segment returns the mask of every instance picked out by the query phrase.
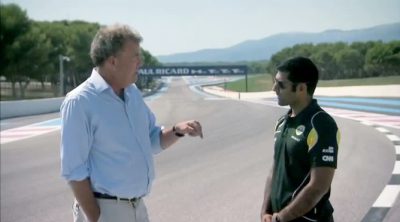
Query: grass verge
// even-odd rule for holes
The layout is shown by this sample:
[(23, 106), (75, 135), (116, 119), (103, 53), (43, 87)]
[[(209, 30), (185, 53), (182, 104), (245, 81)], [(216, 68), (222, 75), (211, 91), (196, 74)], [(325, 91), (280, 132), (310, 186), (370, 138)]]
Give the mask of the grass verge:
[[(400, 74), (399, 76), (377, 77), (366, 78), (356, 79), (330, 80), (320, 80), (317, 87), (332, 87), (349, 86), (372, 85), (379, 85), (400, 84)], [(257, 75), (252, 75), (248, 77), (248, 91), (251, 92), (269, 91), (272, 89), (273, 81), (273, 77), (268, 74), (255, 74)], [(223, 84), (219, 84), (219, 86), (231, 91), (246, 92), (245, 79), (234, 81)]]

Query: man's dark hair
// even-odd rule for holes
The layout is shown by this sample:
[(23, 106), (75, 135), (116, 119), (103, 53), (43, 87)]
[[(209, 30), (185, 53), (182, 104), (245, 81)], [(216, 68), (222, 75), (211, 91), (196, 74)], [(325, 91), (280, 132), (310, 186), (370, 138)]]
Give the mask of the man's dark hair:
[(319, 77), (319, 73), (317, 68), (315, 64), (309, 59), (304, 57), (294, 57), (287, 60), (278, 66), (277, 69), (279, 72), (288, 73), (288, 79), (295, 84), (298, 83), (306, 83), (307, 87), (307, 91), (310, 96), (313, 95), (318, 82)]

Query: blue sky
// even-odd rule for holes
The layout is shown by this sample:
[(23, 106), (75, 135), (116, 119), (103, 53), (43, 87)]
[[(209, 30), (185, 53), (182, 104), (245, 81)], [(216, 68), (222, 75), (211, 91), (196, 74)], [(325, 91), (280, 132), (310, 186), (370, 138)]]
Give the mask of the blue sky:
[(339, 29), (346, 30), (364, 28), (387, 23), (400, 22), (400, 0), (394, 0), (139, 0), (19, 0), (2, 0), (2, 3), (16, 3), (26, 10), (29, 17), (35, 20), (82, 20), (99, 23), (105, 25), (117, 23), (127, 24), (137, 29), (144, 37), (143, 47), (154, 55), (164, 55), (173, 53), (194, 51), (209, 48), (222, 48), (231, 46), (246, 40), (260, 39), (278, 33), (295, 31), (318, 32), (330, 29)]

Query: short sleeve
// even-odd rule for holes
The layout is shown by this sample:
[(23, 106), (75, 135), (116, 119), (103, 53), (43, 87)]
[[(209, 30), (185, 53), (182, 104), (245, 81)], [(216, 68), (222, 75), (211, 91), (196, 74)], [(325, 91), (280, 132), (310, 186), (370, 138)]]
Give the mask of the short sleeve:
[(307, 137), (307, 143), (309, 151), (310, 161), (311, 167), (328, 167), (337, 168), (338, 146), (340, 138), (340, 133), (338, 128), (333, 118), (325, 112), (321, 111), (313, 116), (311, 122), (312, 128), (309, 133)]

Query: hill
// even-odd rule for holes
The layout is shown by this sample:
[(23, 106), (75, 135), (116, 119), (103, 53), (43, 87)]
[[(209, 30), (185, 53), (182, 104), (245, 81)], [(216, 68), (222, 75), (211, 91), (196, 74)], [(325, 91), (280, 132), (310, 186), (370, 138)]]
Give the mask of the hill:
[(336, 42), (340, 41), (350, 43), (360, 41), (375, 41), (380, 40), (386, 42), (394, 40), (400, 40), (400, 22), (398, 23), (388, 24), (362, 29), (344, 31), (342, 30), (328, 30), (323, 32), (315, 33), (296, 32), (276, 34), (259, 40), (248, 40), (227, 48), (217, 49), (207, 49), (191, 52), (159, 56), (156, 57), (160, 62), (165, 63), (196, 62), (229, 62), (248, 61), (267, 60), (275, 53), (286, 47), (290, 47), (296, 44), (305, 43), (311, 43)]

